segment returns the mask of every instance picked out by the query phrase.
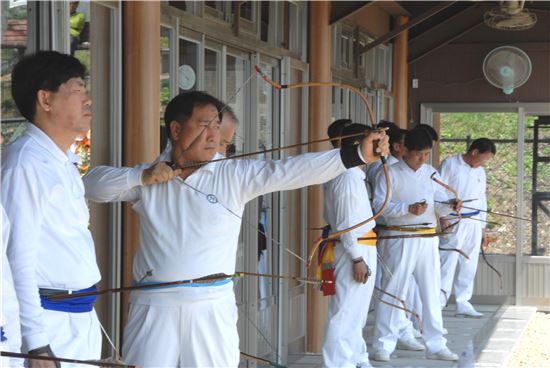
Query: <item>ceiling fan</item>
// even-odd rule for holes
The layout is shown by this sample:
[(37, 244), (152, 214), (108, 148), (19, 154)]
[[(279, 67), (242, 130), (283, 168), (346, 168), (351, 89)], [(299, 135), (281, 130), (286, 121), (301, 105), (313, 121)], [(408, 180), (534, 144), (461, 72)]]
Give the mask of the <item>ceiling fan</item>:
[(518, 31), (530, 29), (536, 24), (538, 16), (524, 7), (524, 0), (520, 0), (518, 1), (501, 1), (499, 6), (484, 13), (484, 21), (486, 25), (497, 30)]

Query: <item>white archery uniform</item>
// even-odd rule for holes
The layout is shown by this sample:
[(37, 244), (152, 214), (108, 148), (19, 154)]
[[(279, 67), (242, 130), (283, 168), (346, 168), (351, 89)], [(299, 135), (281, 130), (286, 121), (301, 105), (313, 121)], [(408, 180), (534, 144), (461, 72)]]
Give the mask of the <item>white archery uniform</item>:
[[(86, 195), (94, 201), (130, 201), (140, 216), (140, 244), (133, 266), (133, 279), (138, 282), (150, 269), (154, 270), (153, 276), (146, 279), (149, 283), (191, 279), (221, 273), (232, 275), (235, 271), (237, 245), (245, 204), (256, 197), (273, 191), (290, 190), (327, 181), (346, 171), (342, 158), (346, 160), (348, 166), (356, 166), (362, 163), (358, 149), (353, 151), (353, 162), (338, 150), (306, 154), (280, 161), (232, 160), (210, 163), (200, 168), (183, 181), (180, 177), (170, 181), (150, 186), (141, 186), (141, 175), (146, 165), (128, 168), (95, 167), (85, 177)], [(129, 362), (143, 366), (173, 366), (236, 367), (239, 363), (239, 339), (236, 325), (238, 314), (231, 280), (224, 280), (208, 286), (167, 288), (131, 292), (129, 318), (124, 334), (123, 357)], [(223, 156), (216, 154), (214, 160)]]
[[(440, 287), (438, 245), (437, 237), (432, 238), (388, 239), (380, 250), (381, 255), (392, 273), (392, 277), (383, 279), (382, 289), (403, 299), (406, 297), (409, 280), (415, 278), (423, 304), (423, 337), (429, 353), (435, 353), (446, 347), (446, 341), (442, 333), (442, 317), (439, 305), (439, 293)], [(449, 200), (449, 194), (429, 177), (435, 170), (431, 165), (424, 164), (416, 171), (412, 170), (403, 159), (389, 168), (391, 187), (389, 202), (383, 212), (381, 221), (388, 225), (396, 226), (428, 222), (435, 227), (437, 218), (452, 212), (449, 206), (434, 204), (434, 200), (445, 201)], [(403, 311), (379, 302), (376, 318), (373, 345), (377, 351), (382, 349), (391, 354), (395, 349), (400, 332)], [(374, 201), (374, 210), (382, 207), (386, 192), (384, 177), (380, 174), (377, 178)], [(408, 212), (408, 206), (424, 200), (428, 204), (427, 210), (419, 217)], [(410, 233), (398, 231), (383, 231), (378, 235), (405, 235)]]
[[(368, 309), (374, 286), (376, 271), (376, 245), (359, 244), (358, 238), (365, 236), (374, 228), (376, 222), (372, 221), (365, 225), (341, 235), (334, 247), (334, 253), (336, 288), (336, 295), (331, 295), (323, 351), (324, 367), (355, 367), (360, 363), (369, 361), (366, 344), (362, 332), (367, 320)], [(372, 216), (372, 211), (368, 198), (368, 194), (364, 183), (365, 173), (359, 168), (352, 168), (324, 185), (324, 219), (331, 226), (332, 232), (343, 230), (364, 221)], [(353, 260), (362, 257), (372, 273), (366, 284), (357, 282), (353, 276)]]
[[(368, 166), (367, 175), (367, 179), (372, 189), (372, 196), (374, 196), (375, 189), (377, 178), (380, 174), (380, 180), (385, 181), (385, 177), (382, 169), (382, 165), (381, 161), (377, 161)], [(414, 338), (414, 330), (413, 323), (406, 318), (403, 313), (403, 319), (399, 322), (400, 328), (399, 339), (406, 341), (410, 340)], [(383, 260), (377, 259), (378, 263), (375, 281), (375, 287), (382, 288), (382, 277), (389, 277), (392, 275), (385, 275)], [(415, 310), (413, 305), (408, 300), (416, 300), (418, 297), (416, 292), (417, 288), (416, 284), (414, 280), (410, 280), (410, 285), (406, 300), (407, 308)], [(387, 159), (388, 168), (399, 161), (395, 156), (389, 155)], [(383, 239), (377, 240), (377, 249), (382, 249), (389, 240)], [(378, 300), (374, 298), (373, 303), (374, 308), (377, 309)], [(383, 296), (384, 300), (386, 300), (388, 296)], [(381, 223), (380, 217), (377, 223)]]
[[(370, 194), (369, 198), (373, 199), (375, 188), (376, 178), (378, 174), (382, 172), (382, 160), (378, 160), (367, 166), (366, 173), (366, 181), (368, 185), (369, 194)], [(399, 160), (392, 155), (388, 155), (387, 160), (386, 159), (388, 167), (394, 164), (399, 161)]]
[[(382, 168), (382, 160), (378, 160), (368, 166), (366, 172), (366, 177), (368, 185), (370, 189), (370, 198), (374, 197), (375, 186), (376, 182), (376, 176), (380, 175), (384, 176)], [(381, 284), (381, 279), (383, 276), (384, 271), (384, 267), (379, 264), (377, 270), (375, 280), (375, 286), (380, 288)], [(392, 155), (387, 156), (387, 165), (388, 167), (394, 164), (399, 161), (399, 160)], [(377, 248), (382, 244), (378, 240), (377, 244)]]
[[(21, 339), (18, 302), (13, 283), (12, 273), (7, 256), (7, 243), (9, 239), (10, 223), (3, 207), (0, 204), (0, 218), (2, 230), (1, 235), (2, 258), (0, 265), (1, 282), (0, 289), (0, 303), (1, 307), (0, 314), (0, 351), (20, 352), (21, 344)], [(0, 367), (15, 366), (23, 366), (23, 362), (18, 359), (4, 357), (0, 357)]]
[[(474, 280), (477, 268), (483, 229), (486, 224), (479, 221), (463, 218), (453, 229), (452, 233), (442, 239), (442, 247), (459, 249), (468, 255), (469, 260), (456, 252), (446, 251), (440, 252), (441, 270), (441, 287), (449, 298), (452, 291), (455, 295), (458, 312), (472, 308), (469, 302), (472, 296)], [(469, 202), (467, 206), (484, 210), (487, 208), (486, 191), (486, 176), (483, 167), (473, 168), (463, 160), (462, 154), (447, 157), (442, 163), (440, 168), (443, 181), (456, 189), (461, 199), (475, 199), (475, 201)], [(464, 209), (460, 214), (466, 217), (470, 216), (476, 219), (486, 220), (486, 212)], [(445, 296), (442, 292), (441, 299), (442, 307), (446, 304)], [(457, 219), (451, 219), (452, 223)]]
[(39, 288), (75, 291), (88, 288), (96, 284), (100, 279), (93, 240), (89, 228), (89, 213), (84, 196), (84, 187), (76, 164), (78, 157), (69, 151), (63, 152), (42, 130), (29, 123), (24, 134), (4, 150), (2, 169), (2, 202), (11, 223), (11, 229), (8, 247), (8, 256), (19, 303), (22, 339), (22, 350), (26, 352), (49, 344), (54, 354), (60, 357), (80, 359), (99, 359), (101, 352), (101, 332), (95, 311), (76, 313), (44, 309), (39, 293)]

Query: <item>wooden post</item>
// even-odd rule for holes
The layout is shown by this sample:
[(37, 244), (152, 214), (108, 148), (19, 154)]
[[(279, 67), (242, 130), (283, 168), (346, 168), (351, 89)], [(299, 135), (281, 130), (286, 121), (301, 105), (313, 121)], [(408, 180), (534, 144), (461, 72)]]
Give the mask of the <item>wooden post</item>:
[[(330, 15), (330, 1), (309, 2), (309, 80), (316, 82), (326, 82), (331, 81), (331, 38)], [(328, 307), (328, 299), (324, 298), (317, 288), (308, 285), (307, 296), (307, 319), (306, 348), (308, 352), (321, 352)], [(326, 137), (326, 130), (331, 121), (331, 97), (332, 91), (331, 87), (311, 87), (309, 91), (309, 140), (314, 140)], [(308, 228), (318, 227), (324, 224), (322, 216), (323, 205), (322, 188), (318, 186), (308, 188)], [(308, 244), (310, 248), (318, 236), (318, 231), (308, 230)], [(328, 143), (312, 145), (310, 151), (317, 151), (329, 148)], [(315, 276), (315, 267), (311, 267), (309, 276)]]
[[(408, 121), (407, 117), (408, 107), (408, 30), (405, 30), (395, 37), (393, 48), (393, 83), (394, 105), (394, 121), (400, 128), (407, 129)], [(396, 28), (408, 22), (408, 17), (404, 16), (397, 16), (395, 24)]]
[[(139, 163), (152, 161), (160, 152), (160, 60), (159, 56), (160, 44), (160, 2), (152, 1), (129, 1), (123, 3), (123, 89), (123, 166), (133, 166)], [(132, 280), (132, 263), (139, 244), (139, 220), (137, 214), (132, 210), (130, 205), (125, 204), (123, 208), (122, 265), (122, 279), (123, 285), (130, 285)], [(121, 322), (123, 327), (127, 321), (128, 301), (128, 294), (124, 293), (122, 299), (122, 315)]]

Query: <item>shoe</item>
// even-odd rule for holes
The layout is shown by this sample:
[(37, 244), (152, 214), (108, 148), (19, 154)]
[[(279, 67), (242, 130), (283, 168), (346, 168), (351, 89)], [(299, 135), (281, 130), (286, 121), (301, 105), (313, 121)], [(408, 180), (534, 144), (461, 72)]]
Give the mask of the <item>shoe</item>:
[(357, 368), (373, 368), (373, 367), (368, 360), (367, 361), (361, 362), (356, 365)]
[(405, 340), (399, 339), (396, 344), (396, 348), (401, 350), (418, 351), (424, 351), (425, 349), (424, 345), (418, 342), (414, 339)]
[(412, 333), (413, 333), (414, 338), (421, 338), (422, 336), (422, 335), (420, 331), (416, 329), (413, 329)]
[(445, 335), (449, 334), (448, 333), (448, 330), (445, 328), (442, 329), (442, 334)]
[(377, 351), (373, 354), (372, 360), (379, 361), (386, 362), (390, 361), (390, 353), (382, 349)]
[(467, 305), (463, 307), (458, 307), (457, 305), (457, 311), (455, 315), (457, 317), (475, 318), (479, 318), (483, 317), (483, 314), (475, 310), (475, 309), (472, 305), (468, 303)]
[(437, 360), (450, 361), (458, 361), (459, 359), (458, 355), (452, 352), (446, 347), (435, 353), (427, 353), (426, 356), (427, 359)]

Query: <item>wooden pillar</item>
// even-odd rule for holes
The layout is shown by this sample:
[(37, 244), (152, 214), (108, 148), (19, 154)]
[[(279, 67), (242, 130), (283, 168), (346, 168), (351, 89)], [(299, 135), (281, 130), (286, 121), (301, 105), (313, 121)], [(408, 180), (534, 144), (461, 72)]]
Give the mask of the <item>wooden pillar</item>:
[[(408, 121), (407, 115), (408, 111), (408, 30), (405, 30), (395, 37), (393, 47), (393, 74), (392, 79), (394, 99), (394, 121), (400, 128), (407, 129)], [(408, 16), (397, 16), (396, 18), (395, 27), (398, 27), (408, 22)]]
[[(123, 137), (123, 166), (133, 166), (139, 163), (152, 161), (160, 152), (160, 60), (159, 56), (160, 44), (160, 2), (152, 1), (129, 1), (123, 3)], [(125, 204), (123, 208), (122, 259), (122, 279), (123, 285), (130, 285), (132, 280), (132, 263), (139, 244), (139, 220), (137, 214), (132, 210), (130, 205)], [(126, 323), (128, 308), (128, 293), (123, 293), (122, 304), (122, 326)]]
[[(315, 82), (324, 82), (331, 81), (331, 37), (330, 14), (330, 1), (309, 2), (309, 80)], [(328, 298), (324, 298), (317, 288), (308, 285), (307, 296), (307, 319), (306, 348), (308, 352), (321, 352), (328, 306)], [(331, 87), (312, 87), (309, 91), (309, 140), (314, 140), (326, 137), (326, 130), (331, 121), (331, 98), (332, 91)], [(323, 207), (322, 186), (315, 186), (308, 189), (308, 228), (310, 229), (324, 224), (322, 216)], [(308, 230), (308, 243), (310, 248), (319, 235), (318, 231)], [(317, 151), (330, 148), (328, 143), (309, 146), (311, 151)], [(315, 268), (311, 267), (309, 276), (315, 276)]]

